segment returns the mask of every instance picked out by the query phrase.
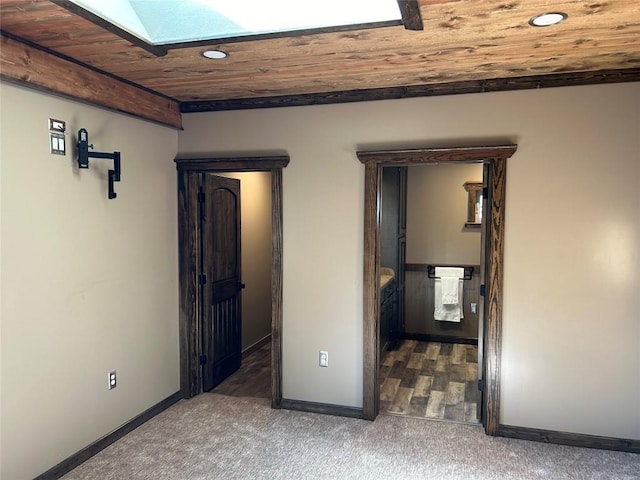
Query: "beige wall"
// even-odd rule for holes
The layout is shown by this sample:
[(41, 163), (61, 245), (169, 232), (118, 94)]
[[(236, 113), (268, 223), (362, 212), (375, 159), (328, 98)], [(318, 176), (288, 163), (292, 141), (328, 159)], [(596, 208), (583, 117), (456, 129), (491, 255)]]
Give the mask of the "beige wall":
[(242, 281), (246, 286), (242, 293), (242, 350), (246, 349), (257, 343), (271, 333), (271, 291), (272, 213), (271, 172), (243, 172), (241, 173), (221, 173), (217, 175), (239, 179), (241, 183), (241, 247)]
[[(501, 423), (598, 435), (640, 439), (640, 321), (640, 255), (640, 195), (636, 185), (640, 172), (640, 83), (334, 105), (185, 115), (184, 133), (149, 123), (5, 84), (1, 85), (0, 237), (1, 445), (3, 478), (31, 478), (178, 390), (176, 196), (174, 157), (179, 136), (181, 153), (264, 153), (288, 151), (292, 163), (284, 170), (284, 398), (361, 407), (362, 395), (362, 232), (364, 168), (356, 159), (355, 150), (516, 142), (520, 147), (508, 166), (505, 253), (505, 287)], [(90, 170), (77, 171), (71, 154), (61, 157), (48, 154), (46, 122), (49, 116), (67, 121), (71, 140), (79, 127), (87, 127), (97, 151), (122, 151), (123, 173), (116, 200), (106, 200), (106, 160), (92, 161)], [(118, 370), (118, 388), (109, 392), (106, 387), (107, 371)], [(330, 350), (330, 368), (317, 367), (319, 349)]]
[[(1, 351), (2, 479), (31, 479), (111, 431), (179, 389), (177, 306), (177, 228), (175, 167), (172, 161), (177, 147), (177, 133), (172, 129), (5, 84), (0, 87), (1, 111)], [(75, 156), (68, 151), (65, 157), (48, 154), (48, 117), (67, 121), (67, 143), (70, 148), (80, 127), (86, 127), (97, 151), (122, 152), (122, 181), (116, 184), (117, 199), (107, 200), (106, 160), (90, 160), (90, 170), (77, 170)], [(116, 368), (119, 386), (110, 392), (107, 388), (107, 373)]]
[[(640, 221), (637, 179), (640, 175), (640, 83), (411, 99), (340, 105), (194, 114), (184, 115), (185, 130), (178, 135), (181, 153), (250, 152), (287, 151), (292, 159), (283, 176), (284, 204), (284, 397), (352, 406), (362, 405), (362, 281), (364, 168), (355, 157), (355, 150), (465, 145), (501, 142), (518, 142), (519, 149), (508, 165), (505, 255), (505, 286), (501, 423), (615, 437), (640, 438), (640, 376), (639, 267)], [(330, 350), (330, 368), (317, 366), (319, 349)]]
[(480, 229), (464, 229), (467, 216), (468, 195), (462, 184), (466, 182), (482, 182), (483, 169), (481, 164), (437, 164), (435, 165), (411, 167), (408, 170), (407, 185), (407, 263), (480, 265)]

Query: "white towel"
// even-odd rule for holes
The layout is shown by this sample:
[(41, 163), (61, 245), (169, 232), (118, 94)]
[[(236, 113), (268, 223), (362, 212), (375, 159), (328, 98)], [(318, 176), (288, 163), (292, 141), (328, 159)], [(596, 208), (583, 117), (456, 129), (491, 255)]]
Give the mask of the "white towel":
[(460, 322), (463, 317), (463, 285), (464, 269), (456, 267), (436, 267), (435, 272), (436, 278), (434, 284), (434, 319), (441, 321)]
[(458, 267), (435, 267), (435, 276), (440, 278), (442, 281), (441, 283), (442, 303), (446, 305), (455, 305), (460, 303), (459, 286), (461, 283), (459, 280), (464, 277), (464, 268)]
[(463, 280), (459, 279), (459, 302), (454, 305), (443, 304), (439, 299), (441, 300), (441, 279), (436, 278), (434, 285), (434, 319), (439, 321), (460, 322), (463, 317), (463, 306), (462, 302), (463, 286)]
[(442, 304), (447, 305), (457, 305), (459, 302), (459, 286), (460, 282), (459, 278), (455, 277), (450, 277), (441, 277), (441, 298)]

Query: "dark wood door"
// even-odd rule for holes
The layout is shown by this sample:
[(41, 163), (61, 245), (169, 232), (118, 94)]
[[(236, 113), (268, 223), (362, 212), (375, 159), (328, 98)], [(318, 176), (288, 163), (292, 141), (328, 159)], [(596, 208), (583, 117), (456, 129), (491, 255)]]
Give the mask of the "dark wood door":
[(206, 173), (202, 177), (200, 194), (201, 202), (201, 257), (203, 277), (201, 281), (202, 287), (202, 347), (204, 355), (203, 362), (203, 390), (209, 391), (240, 367), (241, 361), (241, 293), (240, 200), (240, 180), (225, 178)]

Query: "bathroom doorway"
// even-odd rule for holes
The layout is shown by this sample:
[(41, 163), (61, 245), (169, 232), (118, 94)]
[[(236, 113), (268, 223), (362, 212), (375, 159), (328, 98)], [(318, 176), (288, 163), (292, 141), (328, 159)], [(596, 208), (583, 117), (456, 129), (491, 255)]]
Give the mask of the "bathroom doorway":
[[(481, 272), (483, 163), (440, 163), (431, 165), (395, 166), (382, 168), (380, 262), (381, 275), (380, 350), (380, 413), (476, 424), (480, 422), (482, 393), (479, 387), (479, 366), (478, 343), (482, 305), (480, 298)], [(442, 284), (454, 288), (455, 304), (449, 297), (442, 303)], [(452, 275), (450, 284), (440, 276)]]
[(487, 231), (485, 237), (483, 269), (484, 285), (484, 330), (481, 336), (482, 363), (481, 367), (483, 391), (482, 422), (487, 434), (496, 435), (499, 428), (499, 380), (502, 310), (502, 271), (506, 174), (506, 161), (517, 149), (517, 145), (500, 145), (502, 146), (373, 151), (357, 152), (358, 157), (365, 167), (364, 243), (363, 388), (363, 410), (365, 419), (375, 419), (379, 412), (380, 382), (379, 316), (380, 312), (380, 238), (382, 169), (386, 166), (420, 165), (440, 163), (470, 163), (479, 162), (486, 165), (487, 201), (485, 212)]

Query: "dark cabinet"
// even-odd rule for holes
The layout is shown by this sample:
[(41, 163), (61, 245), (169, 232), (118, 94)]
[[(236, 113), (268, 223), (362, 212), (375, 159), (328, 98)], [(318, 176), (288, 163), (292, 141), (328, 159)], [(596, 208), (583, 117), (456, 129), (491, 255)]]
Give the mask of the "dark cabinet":
[(398, 331), (398, 304), (397, 285), (395, 279), (390, 281), (381, 289), (380, 296), (381, 300), (380, 315), (380, 348), (381, 352), (394, 348), (397, 341)]
[(407, 167), (384, 167), (382, 171), (382, 192), (381, 199), (382, 205), (380, 261), (381, 270), (392, 271), (393, 277), (387, 284), (382, 286), (380, 294), (381, 303), (380, 314), (380, 344), (381, 352), (394, 348), (404, 332), (406, 240), (406, 195)]

